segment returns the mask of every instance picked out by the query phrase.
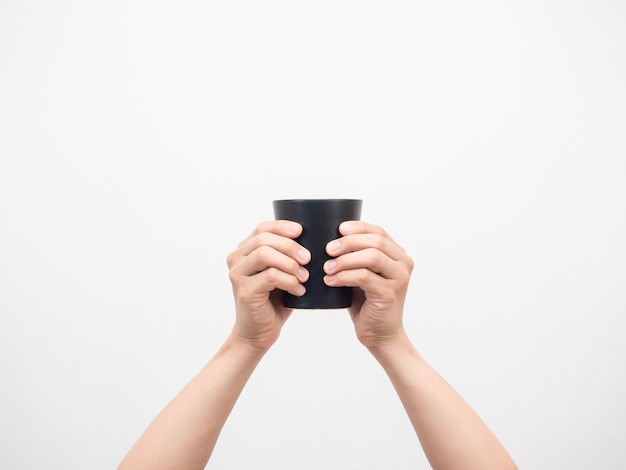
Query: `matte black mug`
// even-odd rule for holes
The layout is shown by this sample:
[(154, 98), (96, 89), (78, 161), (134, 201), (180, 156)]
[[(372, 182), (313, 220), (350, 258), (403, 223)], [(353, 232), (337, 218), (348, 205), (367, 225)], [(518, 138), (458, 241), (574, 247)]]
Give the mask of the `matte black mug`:
[(341, 236), (338, 229), (341, 223), (348, 220), (361, 220), (362, 199), (288, 199), (288, 200), (273, 200), (273, 209), (276, 220), (290, 220), (300, 223), (303, 227), (303, 233), (295, 240), (311, 252), (311, 260), (306, 267), (309, 272), (309, 278), (304, 284), (306, 292), (303, 296), (299, 297), (283, 291), (283, 303), (285, 307), (300, 309), (336, 309), (350, 307), (352, 303), (353, 287), (335, 287), (327, 286), (323, 280), (324, 275), (323, 266), (326, 261), (331, 258), (326, 252), (325, 248), (328, 242)]

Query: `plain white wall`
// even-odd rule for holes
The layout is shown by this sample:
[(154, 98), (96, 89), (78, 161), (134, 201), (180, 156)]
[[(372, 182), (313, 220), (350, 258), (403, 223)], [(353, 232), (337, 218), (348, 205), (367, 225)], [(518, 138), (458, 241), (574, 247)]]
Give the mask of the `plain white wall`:
[[(225, 257), (261, 220), (272, 218), (271, 199), (287, 197), (363, 197), (363, 218), (386, 228), (417, 261), (406, 307), (406, 327), (423, 355), (469, 401), (525, 469), (622, 469), (625, 460), (626, 282), (626, 60), (625, 3), (616, 1), (430, 2), (372, 1), (111, 1), (24, 1), (0, 3), (0, 467), (14, 470), (40, 468), (113, 469), (154, 416), (217, 350), (234, 322)], [(416, 438), (386, 376), (355, 339), (347, 313), (340, 311), (297, 312), (289, 320), (278, 343), (259, 366), (225, 427), (209, 469), (427, 468)]]

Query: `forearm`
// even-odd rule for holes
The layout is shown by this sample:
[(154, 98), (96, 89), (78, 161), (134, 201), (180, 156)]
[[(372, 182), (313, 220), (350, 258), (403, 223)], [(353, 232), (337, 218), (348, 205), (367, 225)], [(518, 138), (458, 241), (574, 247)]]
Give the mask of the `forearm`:
[(370, 350), (387, 373), (407, 413), (430, 463), (435, 470), (448, 469), (516, 469), (515, 465), (502, 445), (481, 419), (456, 391), (433, 369), (426, 363), (403, 332), (396, 340)]
[(251, 348), (232, 334), (216, 354), (207, 364), (156, 417), (133, 447), (120, 465), (118, 470), (135, 469), (169, 469), (173, 468), (204, 469), (225, 422), (247, 381), (265, 352)]

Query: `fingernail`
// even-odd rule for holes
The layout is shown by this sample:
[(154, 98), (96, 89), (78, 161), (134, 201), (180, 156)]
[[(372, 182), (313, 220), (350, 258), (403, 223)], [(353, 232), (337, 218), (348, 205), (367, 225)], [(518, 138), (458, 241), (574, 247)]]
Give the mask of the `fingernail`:
[(300, 267), (298, 271), (298, 276), (299, 280), (303, 282), (307, 280), (309, 275), (308, 270), (302, 267)]
[(354, 225), (352, 222), (348, 221), (341, 223), (341, 231), (345, 233), (345, 232), (349, 232), (353, 230), (354, 229)]
[(299, 228), (298, 224), (294, 223), (289, 223), (287, 227), (288, 232), (292, 234), (296, 234), (298, 232)]
[(297, 253), (298, 260), (302, 262), (306, 262), (308, 259), (308, 251), (305, 251), (307, 250), (300, 248)]
[(324, 267), (326, 272), (330, 273), (335, 269), (336, 265), (336, 261), (334, 260), (330, 260), (328, 261), (327, 261)]
[(335, 252), (340, 249), (341, 243), (338, 241), (340, 240), (334, 240), (330, 242), (329, 242), (327, 246), (327, 251), (330, 252)]

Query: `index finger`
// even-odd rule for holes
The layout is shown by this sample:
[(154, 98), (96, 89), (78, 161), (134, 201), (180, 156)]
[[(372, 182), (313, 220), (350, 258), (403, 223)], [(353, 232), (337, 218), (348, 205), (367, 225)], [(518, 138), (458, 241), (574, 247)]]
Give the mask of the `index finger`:
[(339, 230), (342, 235), (354, 234), (361, 233), (361, 234), (368, 233), (372, 233), (384, 236), (385, 237), (391, 239), (389, 235), (382, 227), (362, 221), (358, 220), (351, 220), (349, 221), (345, 221), (340, 224)]
[(342, 223), (339, 228), (340, 233), (342, 237), (327, 244), (327, 251), (330, 256), (337, 256), (354, 251), (358, 251), (370, 248), (376, 249), (382, 252), (394, 260), (399, 260), (405, 255), (405, 251), (382, 227), (361, 221), (348, 221)]
[(249, 236), (239, 244), (237, 249), (232, 253), (231, 258), (235, 258), (239, 256), (247, 256), (259, 248), (265, 246), (270, 247), (296, 260), (303, 265), (310, 261), (310, 252), (293, 239), (302, 233), (303, 227), (298, 223), (286, 220), (279, 220), (277, 221), (269, 221), (263, 222), (257, 226)]
[(260, 223), (238, 246), (242, 245), (252, 238), (262, 233), (271, 233), (293, 239), (298, 237), (302, 232), (303, 228), (299, 223), (287, 220), (269, 220)]

